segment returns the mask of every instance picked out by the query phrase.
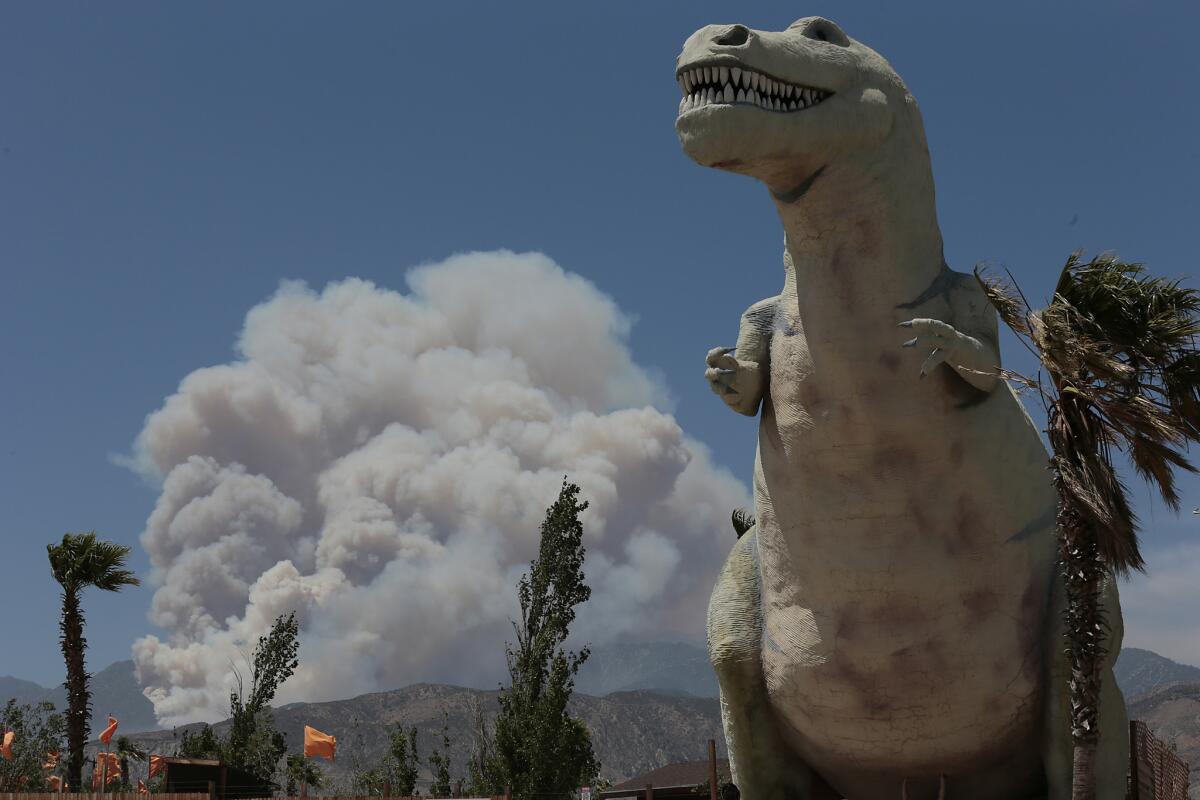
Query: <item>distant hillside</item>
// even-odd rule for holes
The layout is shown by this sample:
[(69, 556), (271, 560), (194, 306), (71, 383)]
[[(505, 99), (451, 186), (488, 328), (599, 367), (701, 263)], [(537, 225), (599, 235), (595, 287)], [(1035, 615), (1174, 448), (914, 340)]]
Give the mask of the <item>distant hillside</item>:
[(10, 698), (16, 700), (18, 704), (29, 704), (41, 701), (52, 691), (35, 683), (9, 676), (0, 676), (0, 705), (5, 704)]
[(1189, 797), (1193, 800), (1200, 800), (1200, 682), (1168, 684), (1149, 694), (1142, 695), (1128, 704), (1129, 718), (1143, 720), (1158, 737), (1169, 743), (1173, 743), (1179, 756), (1191, 766), (1191, 773)]
[[(368, 694), (342, 701), (291, 704), (276, 709), (274, 718), (293, 748), (298, 748), (305, 723), (338, 737), (340, 758), (334, 764), (320, 763), (321, 768), (347, 792), (349, 776), (356, 763), (372, 763), (382, 757), (393, 724), (417, 725), (420, 751), (425, 757), (445, 723), (451, 740), (452, 771), (455, 777), (463, 776), (471, 744), (471, 725), (474, 703), (479, 702), (489, 718), (497, 712), (497, 692), (433, 684), (418, 684), (397, 690)], [(717, 740), (724, 751), (718, 703), (715, 699), (673, 696), (642, 691), (615, 693), (603, 698), (576, 694), (571, 701), (571, 712), (582, 718), (592, 732), (594, 745), (605, 778), (618, 782), (673, 762), (704, 758), (709, 737)], [(163, 731), (133, 737), (154, 752), (173, 753), (175, 732)], [(227, 723), (216, 725), (220, 731)]]
[[(156, 730), (159, 726), (153, 712), (153, 705), (143, 694), (135, 676), (133, 661), (127, 660), (114, 663), (92, 676), (91, 683), (94, 732), (103, 729), (108, 714), (114, 715), (120, 722), (120, 733), (130, 733)], [(49, 701), (59, 710), (65, 709), (67, 701), (66, 690), (61, 684), (53, 688), (43, 687), (29, 681), (5, 676), (0, 678), (0, 706), (12, 697), (22, 704)]]
[[(703, 647), (659, 642), (598, 647), (579, 674), (573, 708), (590, 726), (605, 777), (617, 782), (674, 762), (703, 758), (708, 737), (723, 743), (720, 727), (716, 680)], [(418, 726), (422, 750), (426, 754), (445, 720), (452, 740), (451, 757), (457, 774), (463, 771), (470, 744), (471, 707), (478, 701), (489, 715), (496, 712), (496, 692), (433, 684), (420, 684), (333, 702), (294, 704), (277, 709), (275, 716), (294, 748), (301, 740), (302, 725), (310, 724), (339, 736), (342, 758), (327, 768), (334, 779), (344, 780), (356, 762), (373, 761), (382, 754), (390, 727), (397, 722)], [(1115, 669), (1117, 681), (1128, 699), (1131, 718), (1144, 719), (1159, 736), (1176, 744), (1181, 754), (1200, 769), (1200, 669), (1136, 648), (1123, 649)], [(171, 731), (157, 731), (151, 707), (135, 681), (132, 662), (122, 660), (94, 675), (94, 726), (98, 731), (109, 712), (121, 719), (121, 733), (149, 732), (137, 737), (158, 752), (174, 752)], [(49, 699), (59, 708), (66, 706), (63, 688), (50, 689), (12, 677), (0, 677), (0, 704), (13, 696), (21, 703)], [(1200, 800), (1200, 773), (1193, 773), (1194, 799)]]
[(589, 658), (576, 677), (576, 688), (583, 693), (601, 696), (617, 691), (652, 690), (666, 694), (683, 693), (698, 697), (719, 697), (719, 691), (716, 678), (705, 648), (683, 643), (651, 642), (608, 645), (594, 648)]
[(1119, 655), (1114, 671), (1117, 682), (1127, 699), (1131, 700), (1171, 684), (1200, 682), (1200, 668), (1179, 663), (1150, 651), (1137, 648), (1124, 648)]

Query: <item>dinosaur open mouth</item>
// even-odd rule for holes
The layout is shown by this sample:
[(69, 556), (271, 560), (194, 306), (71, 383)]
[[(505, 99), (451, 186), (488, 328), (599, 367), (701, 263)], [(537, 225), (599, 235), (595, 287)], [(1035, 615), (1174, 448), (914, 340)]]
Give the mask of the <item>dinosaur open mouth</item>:
[(684, 68), (676, 76), (684, 96), (678, 109), (680, 113), (712, 104), (734, 104), (753, 105), (765, 110), (780, 112), (792, 112), (804, 110), (818, 104), (832, 95), (832, 92), (786, 82), (745, 67), (732, 67), (725, 64)]

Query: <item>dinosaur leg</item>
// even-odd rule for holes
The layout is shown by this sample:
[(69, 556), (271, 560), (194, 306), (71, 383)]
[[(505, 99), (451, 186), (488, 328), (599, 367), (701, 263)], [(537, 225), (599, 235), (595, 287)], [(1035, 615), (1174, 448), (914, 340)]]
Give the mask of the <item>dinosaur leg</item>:
[[(1117, 685), (1112, 670), (1124, 635), (1116, 580), (1109, 575), (1101, 601), (1110, 627), (1105, 643), (1107, 651), (1103, 664), (1099, 716), (1100, 736), (1095, 760), (1097, 800), (1123, 800), (1126, 796), (1126, 779), (1128, 764), (1128, 723), (1124, 699)], [(1070, 665), (1063, 642), (1063, 621), (1066, 599), (1060, 581), (1056, 580), (1046, 653), (1050, 654), (1044, 729), (1043, 756), (1048, 788), (1047, 800), (1069, 800), (1071, 794), (1073, 747), (1070, 731)]]
[(768, 700), (761, 663), (762, 621), (757, 546), (755, 529), (751, 528), (738, 542), (727, 560), (715, 586), (708, 610), (708, 640), (710, 656), (720, 684), (722, 721), (729, 755), (733, 782), (738, 786), (742, 800), (819, 800), (827, 796), (819, 791), (824, 782), (786, 745), (779, 732), (777, 721)]

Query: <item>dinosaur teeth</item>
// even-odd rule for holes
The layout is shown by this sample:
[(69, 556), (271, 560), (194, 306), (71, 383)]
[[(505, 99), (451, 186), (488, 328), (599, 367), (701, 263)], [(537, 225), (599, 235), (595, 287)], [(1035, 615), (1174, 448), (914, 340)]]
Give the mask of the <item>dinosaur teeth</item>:
[(718, 65), (692, 67), (678, 72), (676, 76), (683, 98), (680, 103), (680, 113), (711, 104), (749, 104), (764, 110), (785, 113), (808, 109), (828, 98), (832, 93), (783, 81), (742, 66)]

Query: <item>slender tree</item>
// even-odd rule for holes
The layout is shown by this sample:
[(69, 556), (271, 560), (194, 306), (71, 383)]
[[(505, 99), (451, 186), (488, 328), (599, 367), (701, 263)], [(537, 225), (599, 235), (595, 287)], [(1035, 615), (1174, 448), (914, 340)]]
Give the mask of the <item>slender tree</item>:
[(48, 556), (54, 578), (62, 586), (62, 608), (60, 622), (60, 641), (66, 665), (66, 686), (68, 698), (66, 721), (68, 743), (67, 780), (72, 787), (80, 787), (84, 756), (84, 747), (91, 715), (89, 681), (85, 660), (86, 640), (83, 633), (85, 623), (80, 601), (83, 590), (90, 586), (106, 591), (118, 591), (125, 586), (135, 586), (140, 583), (134, 573), (126, 568), (126, 560), (131, 548), (100, 540), (94, 532), (79, 534), (65, 533), (60, 544), (47, 546)]
[(417, 779), (419, 775), (420, 763), (417, 751), (417, 728), (411, 725), (407, 730), (398, 722), (390, 735), (388, 750), (381, 772), (385, 780), (389, 782), (394, 792), (399, 796), (411, 796), (414, 792)]
[(471, 748), (467, 766), (467, 776), (468, 790), (472, 796), (486, 796), (503, 790), (505, 779), (495, 752), (494, 737), (482, 704), (477, 698), (472, 698)]
[(140, 762), (148, 761), (149, 753), (136, 742), (127, 736), (122, 735), (117, 738), (116, 746), (122, 783), (126, 786), (132, 786), (129, 764), (130, 759)]
[(224, 737), (220, 737), (207, 725), (195, 733), (184, 732), (177, 750), (180, 756), (195, 758), (219, 758), (238, 768), (249, 772), (264, 783), (271, 783), (287, 748), (285, 736), (275, 728), (270, 704), (279, 688), (294, 672), (298, 664), (298, 627), (294, 613), (277, 617), (269, 633), (260, 637), (248, 665), (249, 687), (240, 671), (234, 669), (235, 686), (230, 695), (230, 726)]
[(1095, 755), (1099, 736), (1098, 715), (1107, 622), (1100, 602), (1106, 579), (1145, 568), (1138, 544), (1138, 522), (1113, 457), (1123, 451), (1139, 476), (1155, 487), (1168, 506), (1177, 510), (1180, 501), (1175, 482), (1176, 469), (1196, 471), (1181, 451), (1200, 438), (1200, 354), (1196, 347), (1200, 326), (1200, 294), (1175, 282), (1153, 277), (1140, 265), (1103, 255), (1086, 262), (1075, 252), (1064, 266), (1048, 307), (1033, 311), (1016, 285), (975, 273), (1002, 319), (1040, 361), (1041, 371), (1035, 378), (1007, 372), (1006, 378), (1038, 394), (1046, 407), (1053, 479), (1059, 500), (1058, 525), (1060, 567), (1067, 593), (1066, 642), (1071, 668), (1070, 696), (1073, 745), (1073, 800), (1095, 800)]
[(450, 797), (452, 789), (452, 780), (450, 772), (450, 739), (448, 733), (448, 719), (443, 711), (444, 721), (440, 737), (441, 741), (440, 749), (435, 738), (434, 746), (428, 758), (428, 762), (432, 777), (430, 791), (431, 797), (442, 798)]
[[(574, 687), (574, 676), (589, 654), (587, 647), (572, 653), (563, 647), (575, 616), (575, 608), (591, 596), (582, 571), (585, 550), (582, 544), (583, 527), (579, 517), (589, 504), (578, 501), (579, 487), (564, 480), (558, 499), (548, 510), (543, 523), (538, 554), (517, 585), (522, 618), (514, 623), (517, 645), (505, 647), (511, 684), (501, 692), (492, 743), (482, 749), (492, 750), (491, 767), (482, 772), (510, 787), (515, 800), (569, 797), (579, 786), (592, 783), (599, 769), (587, 727), (568, 713), (567, 704)], [(502, 785), (492, 785), (491, 794), (504, 790)]]

